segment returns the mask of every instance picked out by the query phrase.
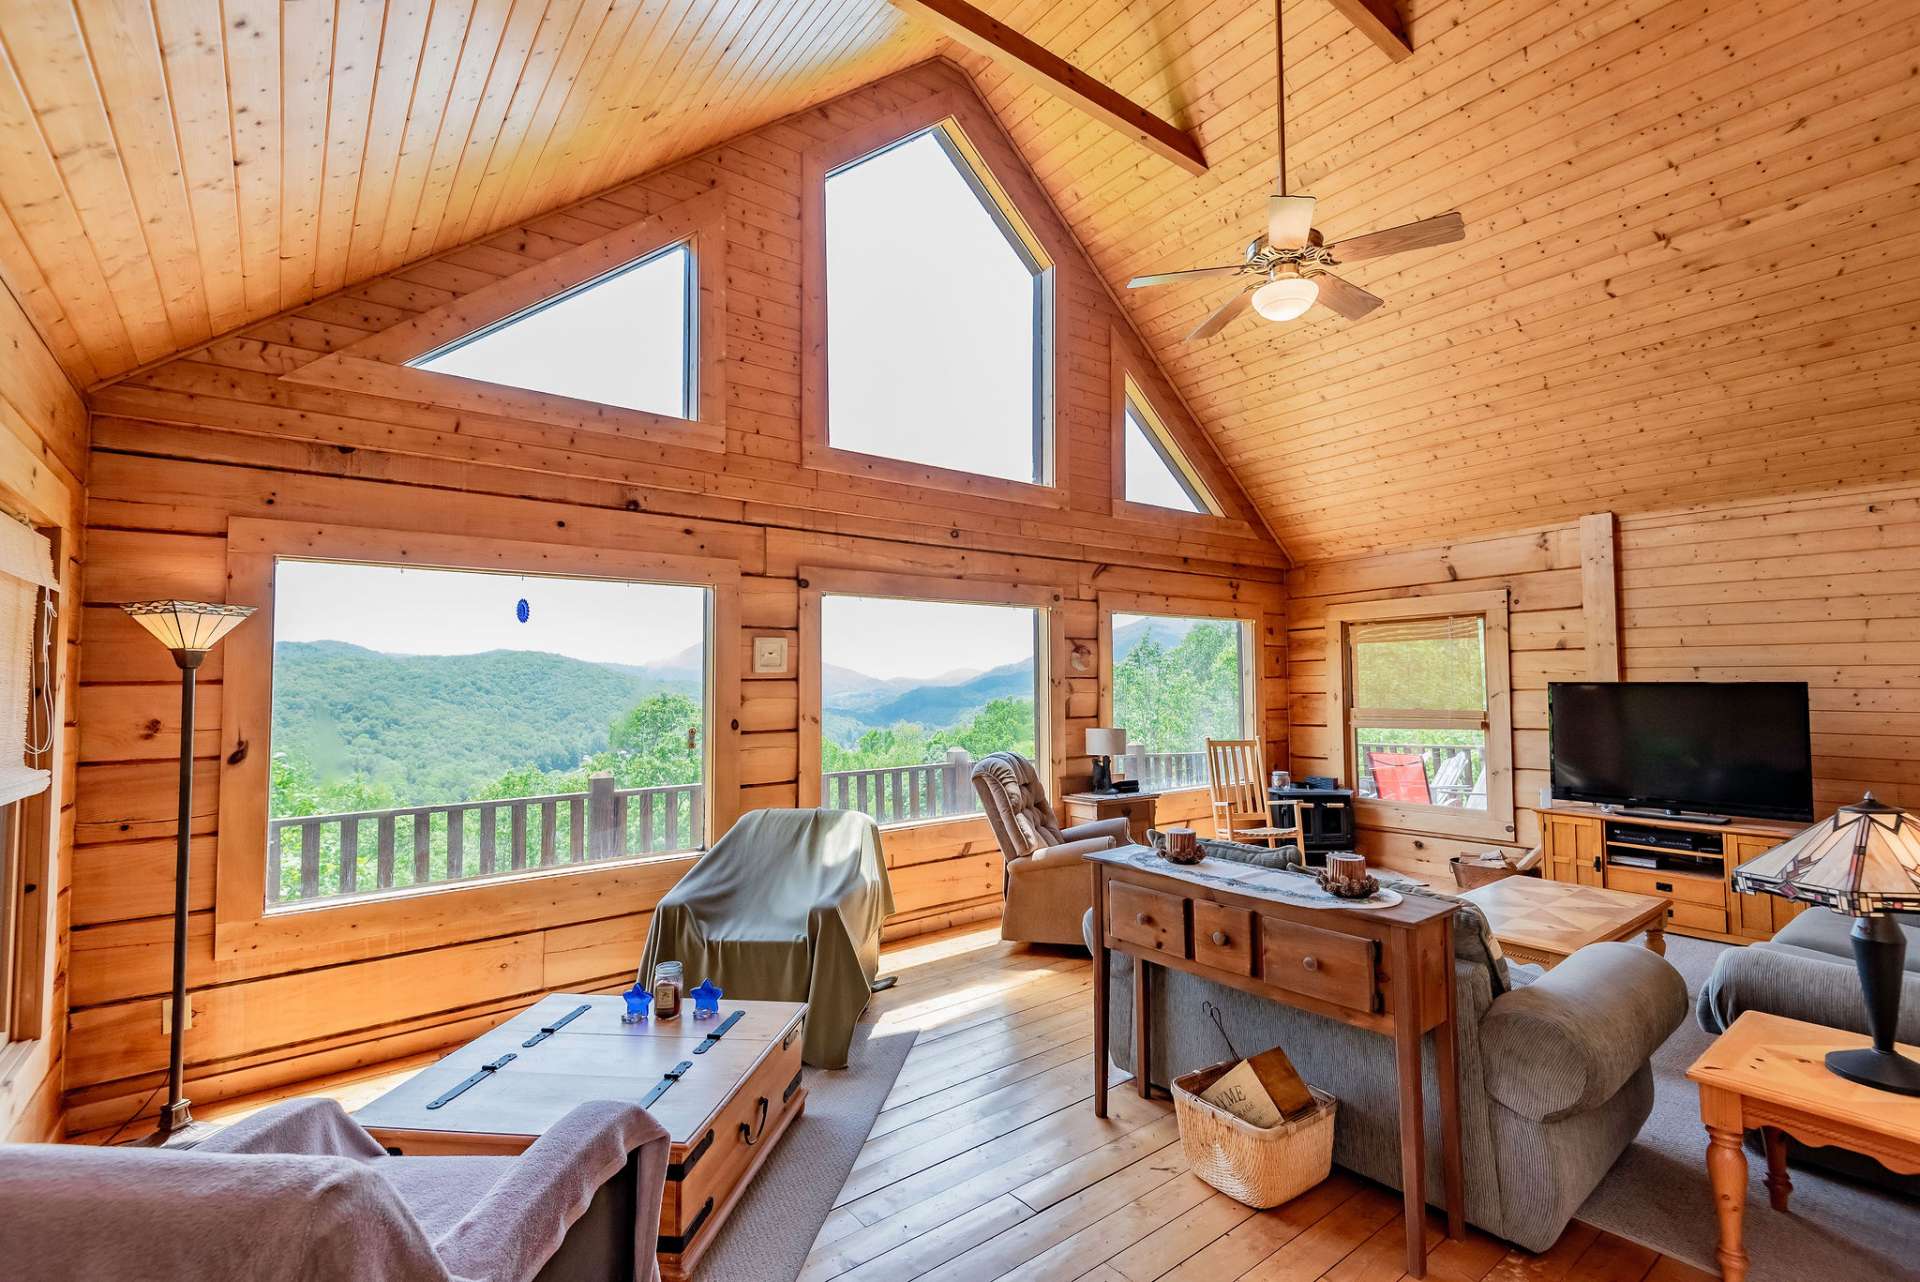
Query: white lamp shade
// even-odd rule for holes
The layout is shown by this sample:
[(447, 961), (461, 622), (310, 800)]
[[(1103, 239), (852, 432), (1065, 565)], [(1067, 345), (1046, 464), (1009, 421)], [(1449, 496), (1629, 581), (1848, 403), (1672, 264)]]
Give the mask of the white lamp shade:
[(1920, 911), (1920, 822), (1903, 809), (1877, 802), (1869, 792), (1861, 802), (1840, 808), (1832, 817), (1817, 823), (1734, 871), (1733, 884), (1737, 892), (1773, 894), (1797, 902), (1824, 905), (1846, 915), (1864, 916), (1892, 912)]
[(206, 652), (254, 612), (256, 607), (173, 600), (123, 603), (122, 609), (172, 651)]
[(1278, 275), (1254, 292), (1252, 303), (1254, 309), (1267, 320), (1276, 322), (1292, 320), (1304, 314), (1317, 301), (1318, 285), (1313, 280), (1294, 275)]
[(1086, 752), (1088, 756), (1099, 757), (1110, 757), (1122, 755), (1127, 751), (1126, 733), (1123, 729), (1094, 727), (1086, 730)]

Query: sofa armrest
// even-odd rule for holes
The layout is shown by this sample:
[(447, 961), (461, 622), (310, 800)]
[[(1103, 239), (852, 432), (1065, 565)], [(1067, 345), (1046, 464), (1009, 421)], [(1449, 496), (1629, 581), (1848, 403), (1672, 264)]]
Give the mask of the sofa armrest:
[(599, 1188), (625, 1168), (631, 1154), (638, 1155), (634, 1218), (635, 1260), (648, 1261), (655, 1249), (670, 1143), (667, 1131), (644, 1110), (632, 1104), (601, 1100), (575, 1106), (524, 1151), (461, 1220), (432, 1244), (446, 1269), (455, 1277), (531, 1278), (560, 1245), (571, 1225), (584, 1213)]
[(1688, 1001), (1683, 978), (1668, 962), (1637, 944), (1601, 943), (1582, 948), (1537, 980), (1496, 998), (1479, 1028), (1488, 1092), (1508, 1109), (1535, 1121), (1549, 1121), (1596, 1108), (1617, 1093), (1684, 1019)]
[(1127, 819), (1121, 815), (1067, 827), (1062, 830), (1063, 837), (1070, 842), (1102, 837), (1111, 838), (1114, 845), (1122, 845), (1131, 843), (1131, 833)]
[(1037, 849), (1024, 859), (1009, 864), (1010, 870), (1017, 874), (1022, 871), (1035, 871), (1080, 863), (1084, 854), (1109, 849), (1117, 844), (1111, 836), (1093, 836)]
[[(1699, 993), (1695, 1017), (1707, 1033), (1722, 1034), (1744, 1011), (1753, 1010), (1856, 1033), (1868, 1033), (1865, 1004), (1854, 961), (1782, 943), (1760, 943), (1723, 951)], [(1920, 974), (1908, 969), (1902, 976), (1903, 1001), (1895, 1038), (1908, 1043), (1920, 1038)]]
[(363, 1161), (386, 1157), (386, 1150), (349, 1116), (335, 1099), (303, 1098), (278, 1103), (219, 1130), (194, 1146), (200, 1152), (238, 1154), (273, 1154), (345, 1157)]

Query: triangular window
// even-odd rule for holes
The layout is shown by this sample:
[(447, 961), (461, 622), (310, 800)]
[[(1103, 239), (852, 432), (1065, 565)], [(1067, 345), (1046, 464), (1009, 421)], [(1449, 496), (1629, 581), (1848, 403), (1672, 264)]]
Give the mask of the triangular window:
[(693, 419), (695, 274), (692, 246), (684, 242), (651, 253), (407, 362), (413, 368), (673, 417)]
[(1124, 421), (1125, 498), (1129, 502), (1201, 514), (1218, 515), (1220, 510), (1175, 445), (1165, 427), (1132, 380), (1127, 379)]

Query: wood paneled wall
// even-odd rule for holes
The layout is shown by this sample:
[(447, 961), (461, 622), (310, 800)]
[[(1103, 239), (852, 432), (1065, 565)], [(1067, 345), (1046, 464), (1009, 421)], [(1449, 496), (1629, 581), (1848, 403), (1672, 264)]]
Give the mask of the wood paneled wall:
[(1643, 680), (1781, 680), (1809, 682), (1818, 812), (1824, 814), (1870, 789), (1883, 800), (1920, 807), (1920, 486), (1910, 485), (1622, 518), (1620, 527), (1621, 621), (1625, 677)]
[(11, 1047), (0, 1029), (0, 1138), (37, 1141), (58, 1135), (67, 998), (66, 964), (77, 736), (72, 720), (78, 665), (78, 609), (88, 418), (83, 402), (10, 292), (0, 287), (0, 506), (3, 520), (18, 515), (48, 534), (54, 545), (61, 585), (57, 630), (53, 650), (56, 736), (50, 767), (54, 776), (50, 792), (22, 805), (22, 850), (33, 849), (41, 865), (30, 872), (32, 887), (23, 897), (19, 921), (27, 945), (39, 956), (36, 990), (26, 996), (41, 1036)]
[[(1538, 817), (1531, 809), (1547, 781), (1546, 688), (1549, 681), (1586, 679), (1590, 664), (1581, 529), (1578, 522), (1444, 546), (1302, 565), (1290, 576), (1288, 660), (1294, 774), (1331, 774), (1328, 757), (1339, 720), (1329, 706), (1325, 614), (1331, 604), (1408, 597), (1434, 597), (1504, 588), (1509, 593), (1515, 824), (1511, 847), (1520, 851), (1540, 843)], [(1358, 846), (1370, 856), (1441, 886), (1453, 882), (1446, 861), (1455, 853), (1483, 850), (1494, 843), (1419, 831), (1363, 830)]]
[[(1056, 420), (1070, 443), (1064, 502), (1036, 503), (808, 468), (801, 463), (801, 156), (819, 141), (942, 94), (973, 92), (951, 64), (931, 63), (736, 140), (593, 200), (280, 317), (96, 392), (88, 587), (90, 660), (82, 689), (80, 795), (73, 895), (73, 1008), (67, 1078), (71, 1129), (116, 1125), (149, 1104), (165, 1054), (160, 1025), (177, 733), (172, 664), (111, 603), (152, 594), (224, 597), (224, 530), (235, 515), (726, 556), (743, 568), (742, 633), (797, 636), (798, 573), (813, 565), (1056, 586), (1071, 641), (1096, 650), (1100, 590), (1248, 602), (1261, 619), (1276, 758), (1285, 760), (1283, 554), (1250, 520), (1113, 518), (1110, 335), (1141, 351), (1112, 298), (997, 130), (972, 138), (1029, 221), (1058, 242), (1057, 330), (1065, 361)], [(653, 213), (717, 190), (726, 207), (726, 448), (724, 453), (490, 417), (470, 410), (281, 381), (278, 375)], [(202, 672), (189, 1073), (197, 1099), (230, 1095), (461, 1040), (543, 990), (622, 984), (639, 956), (651, 901), (601, 905), (577, 921), (366, 955), (320, 952), (216, 959), (210, 940), (218, 791), (221, 655)], [(997, 913), (999, 861), (983, 823), (890, 836), (901, 929)], [(740, 693), (742, 806), (795, 804), (800, 703), (794, 677), (744, 678)], [(1085, 671), (1066, 671), (1065, 742), (1072, 753), (1098, 712), (1099, 655)], [(1205, 455), (1205, 440), (1176, 401), (1161, 406), (1191, 453)], [(1236, 514), (1251, 511), (1237, 490), (1223, 496)]]

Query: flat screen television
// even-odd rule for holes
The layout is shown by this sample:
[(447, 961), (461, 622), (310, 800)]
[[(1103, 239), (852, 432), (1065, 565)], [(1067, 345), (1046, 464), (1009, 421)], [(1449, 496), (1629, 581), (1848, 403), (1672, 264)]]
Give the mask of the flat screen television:
[(1614, 683), (1553, 683), (1548, 686), (1552, 797), (1673, 813), (1689, 812), (1811, 822), (1814, 804), (1807, 687), (1804, 683), (1622, 682)]

